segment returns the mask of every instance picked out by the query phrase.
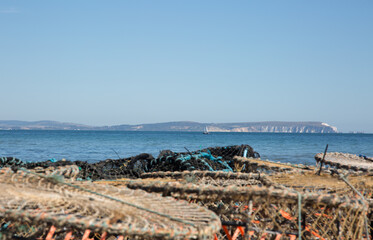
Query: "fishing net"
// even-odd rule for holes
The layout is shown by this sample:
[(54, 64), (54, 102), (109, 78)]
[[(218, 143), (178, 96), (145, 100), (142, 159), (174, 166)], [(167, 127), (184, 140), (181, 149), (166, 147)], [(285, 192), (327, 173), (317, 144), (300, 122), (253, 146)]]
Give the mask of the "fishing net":
[(26, 164), (23, 161), (17, 158), (13, 157), (0, 157), (0, 168), (5, 167), (14, 167), (23, 166)]
[[(63, 160), (57, 161), (53, 159), (41, 162), (31, 162), (25, 163), (18, 159), (9, 157), (5, 158), (0, 158), (0, 167), (13, 167), (22, 166), (30, 170), (47, 173), (52, 172), (56, 169), (63, 167), (74, 165), (78, 167), (71, 176), (83, 180), (117, 179), (124, 178), (138, 178), (141, 174), (149, 172), (166, 171), (191, 171), (195, 170), (216, 171), (224, 171), (231, 172), (235, 171), (234, 156), (256, 157), (260, 156), (248, 145), (235, 145), (223, 147), (208, 148), (197, 151), (176, 153), (168, 150), (162, 151), (156, 159), (151, 154), (143, 153), (129, 158), (111, 159), (100, 161), (96, 163), (90, 163), (83, 161), (69, 161)], [(68, 177), (67, 173), (64, 177)]]
[(290, 189), (250, 185), (244, 187), (233, 185), (221, 187), (221, 186), (188, 183), (155, 181), (138, 181), (128, 181), (127, 186), (133, 189), (141, 189), (151, 192), (158, 192), (166, 196), (172, 196), (178, 199), (184, 199), (201, 204), (218, 214), (222, 221), (223, 225), (222, 235), (231, 237), (241, 235), (255, 239), (295, 239), (301, 234), (302, 239), (334, 239), (342, 236), (346, 239), (357, 239), (362, 237), (364, 232), (364, 217), (367, 213), (366, 205), (358, 200), (331, 194), (324, 194), (312, 192), (300, 192)]
[(231, 145), (233, 146), (217, 147), (212, 147), (202, 150), (204, 152), (209, 152), (213, 155), (216, 156), (220, 156), (224, 159), (226, 160), (230, 160), (237, 156), (247, 157), (258, 158), (260, 157), (259, 153), (255, 152), (253, 148), (251, 146), (247, 145)]
[(188, 154), (176, 153), (163, 154), (160, 158), (155, 159), (154, 162), (151, 162), (151, 172), (156, 171), (187, 171), (198, 170), (217, 171), (221, 170), (222, 171), (233, 171), (227, 162), (220, 156), (216, 157), (210, 153), (204, 152), (198, 153), (192, 153)]
[(42, 169), (50, 169), (72, 165), (78, 166), (79, 172), (75, 177), (79, 179), (88, 180), (111, 179), (115, 179), (129, 177), (137, 177), (142, 172), (147, 170), (147, 163), (154, 159), (152, 155), (144, 153), (132, 157), (113, 160), (114, 159), (108, 159), (94, 163), (90, 163), (83, 161), (62, 161), (64, 160), (54, 162), (49, 160), (41, 162), (31, 162), (24, 165), (26, 169), (38, 169), (39, 171)]
[(31, 239), (42, 238), (52, 239), (51, 234), (56, 239), (77, 239), (89, 236), (103, 239), (110, 236), (123, 236), (138, 239), (186, 239), (209, 238), (220, 229), (220, 220), (215, 214), (203, 208), (170, 198), (166, 198), (156, 194), (152, 194), (139, 190), (132, 190), (125, 187), (114, 187), (107, 185), (100, 185), (89, 182), (64, 182), (59, 175), (46, 176), (21, 169), (15, 172), (8, 168), (3, 168), (0, 172), (0, 188), (3, 192), (0, 196), (0, 239), (26, 238)]
[(192, 171), (196, 170), (209, 171), (225, 171), (230, 172), (234, 171), (234, 167), (233, 160), (235, 156), (255, 157), (259, 157), (259, 154), (253, 150), (253, 148), (248, 145), (234, 145), (232, 146), (220, 147), (208, 148), (197, 151), (192, 152), (188, 151), (188, 152), (175, 153), (169, 150), (165, 150), (160, 153), (157, 159), (156, 159), (151, 162), (151, 172), (166, 171)]

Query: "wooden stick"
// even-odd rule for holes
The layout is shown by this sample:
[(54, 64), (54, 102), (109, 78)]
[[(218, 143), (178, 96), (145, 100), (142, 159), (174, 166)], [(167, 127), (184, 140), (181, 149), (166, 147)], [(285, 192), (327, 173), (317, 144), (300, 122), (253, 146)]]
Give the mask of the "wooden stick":
[(321, 173), (321, 172), (325, 158), (328, 148), (328, 144), (327, 144), (325, 149), (323, 157), (321, 162), (319, 171), (318, 171), (317, 175), (320, 175)]

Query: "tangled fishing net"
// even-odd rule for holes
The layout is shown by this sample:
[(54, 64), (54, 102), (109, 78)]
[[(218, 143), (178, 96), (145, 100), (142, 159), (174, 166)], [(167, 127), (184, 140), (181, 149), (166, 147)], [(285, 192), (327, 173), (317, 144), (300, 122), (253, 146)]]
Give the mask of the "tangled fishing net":
[(249, 145), (235, 145), (233, 146), (208, 148), (197, 151), (176, 153), (169, 150), (162, 151), (156, 159), (152, 155), (145, 153), (132, 157), (113, 160), (109, 159), (94, 163), (89, 163), (82, 161), (53, 161), (33, 162), (25, 163), (18, 159), (9, 157), (5, 158), (1, 158), (0, 167), (13, 167), (22, 166), (28, 169), (48, 173), (57, 168), (67, 166), (76, 165), (78, 169), (77, 174), (73, 174), (76, 178), (84, 180), (114, 179), (127, 178), (137, 178), (143, 173), (161, 171), (190, 171), (195, 170), (218, 171), (234, 171), (234, 156), (255, 157), (259, 157), (259, 154), (254, 151)]

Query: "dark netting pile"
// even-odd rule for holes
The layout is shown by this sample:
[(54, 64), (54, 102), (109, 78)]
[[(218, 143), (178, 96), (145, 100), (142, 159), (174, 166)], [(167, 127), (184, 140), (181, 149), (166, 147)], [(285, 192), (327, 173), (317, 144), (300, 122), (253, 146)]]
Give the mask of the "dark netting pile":
[(0, 168), (5, 167), (12, 167), (23, 166), (26, 164), (23, 161), (17, 158), (13, 157), (0, 157)]
[(31, 169), (41, 173), (45, 172), (52, 173), (61, 167), (72, 166), (77, 166), (68, 172), (61, 173), (68, 177), (72, 175), (78, 179), (87, 180), (114, 179), (125, 178), (138, 178), (142, 173), (162, 171), (191, 171), (195, 170), (216, 171), (221, 171), (232, 172), (234, 168), (233, 160), (235, 156), (255, 158), (260, 157), (258, 153), (254, 151), (252, 147), (248, 145), (234, 145), (223, 147), (213, 147), (191, 152), (190, 151), (177, 153), (167, 150), (162, 150), (156, 159), (151, 154), (144, 153), (127, 158), (115, 159), (108, 159), (95, 163), (89, 163), (85, 161), (52, 161), (34, 162), (26, 163), (16, 158), (8, 157), (0, 158), (0, 167), (23, 167), (27, 169)]
[(184, 171), (186, 170), (191, 171), (196, 170), (219, 171), (233, 171), (233, 157), (238, 156), (250, 157), (255, 158), (260, 157), (258, 153), (254, 151), (252, 147), (248, 145), (235, 145), (233, 146), (219, 147), (209, 148), (203, 149), (199, 151), (189, 152), (175, 153), (169, 150), (165, 150), (161, 152), (157, 159), (156, 159), (151, 163), (152, 167), (152, 172), (157, 171)]

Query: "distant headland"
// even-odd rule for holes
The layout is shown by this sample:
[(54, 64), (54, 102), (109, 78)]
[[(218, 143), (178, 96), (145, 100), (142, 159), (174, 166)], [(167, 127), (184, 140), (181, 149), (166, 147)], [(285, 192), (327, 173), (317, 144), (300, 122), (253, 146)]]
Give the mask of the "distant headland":
[(0, 130), (102, 130), (125, 131), (167, 131), (190, 132), (202, 132), (207, 129), (210, 132), (266, 132), (289, 133), (338, 133), (337, 128), (326, 123), (320, 122), (287, 122), (279, 121), (257, 122), (225, 123), (203, 123), (188, 121), (167, 122), (163, 123), (128, 125), (128, 124), (108, 126), (92, 126), (80, 124), (59, 122), (57, 121), (28, 121), (6, 120), (0, 120)]

